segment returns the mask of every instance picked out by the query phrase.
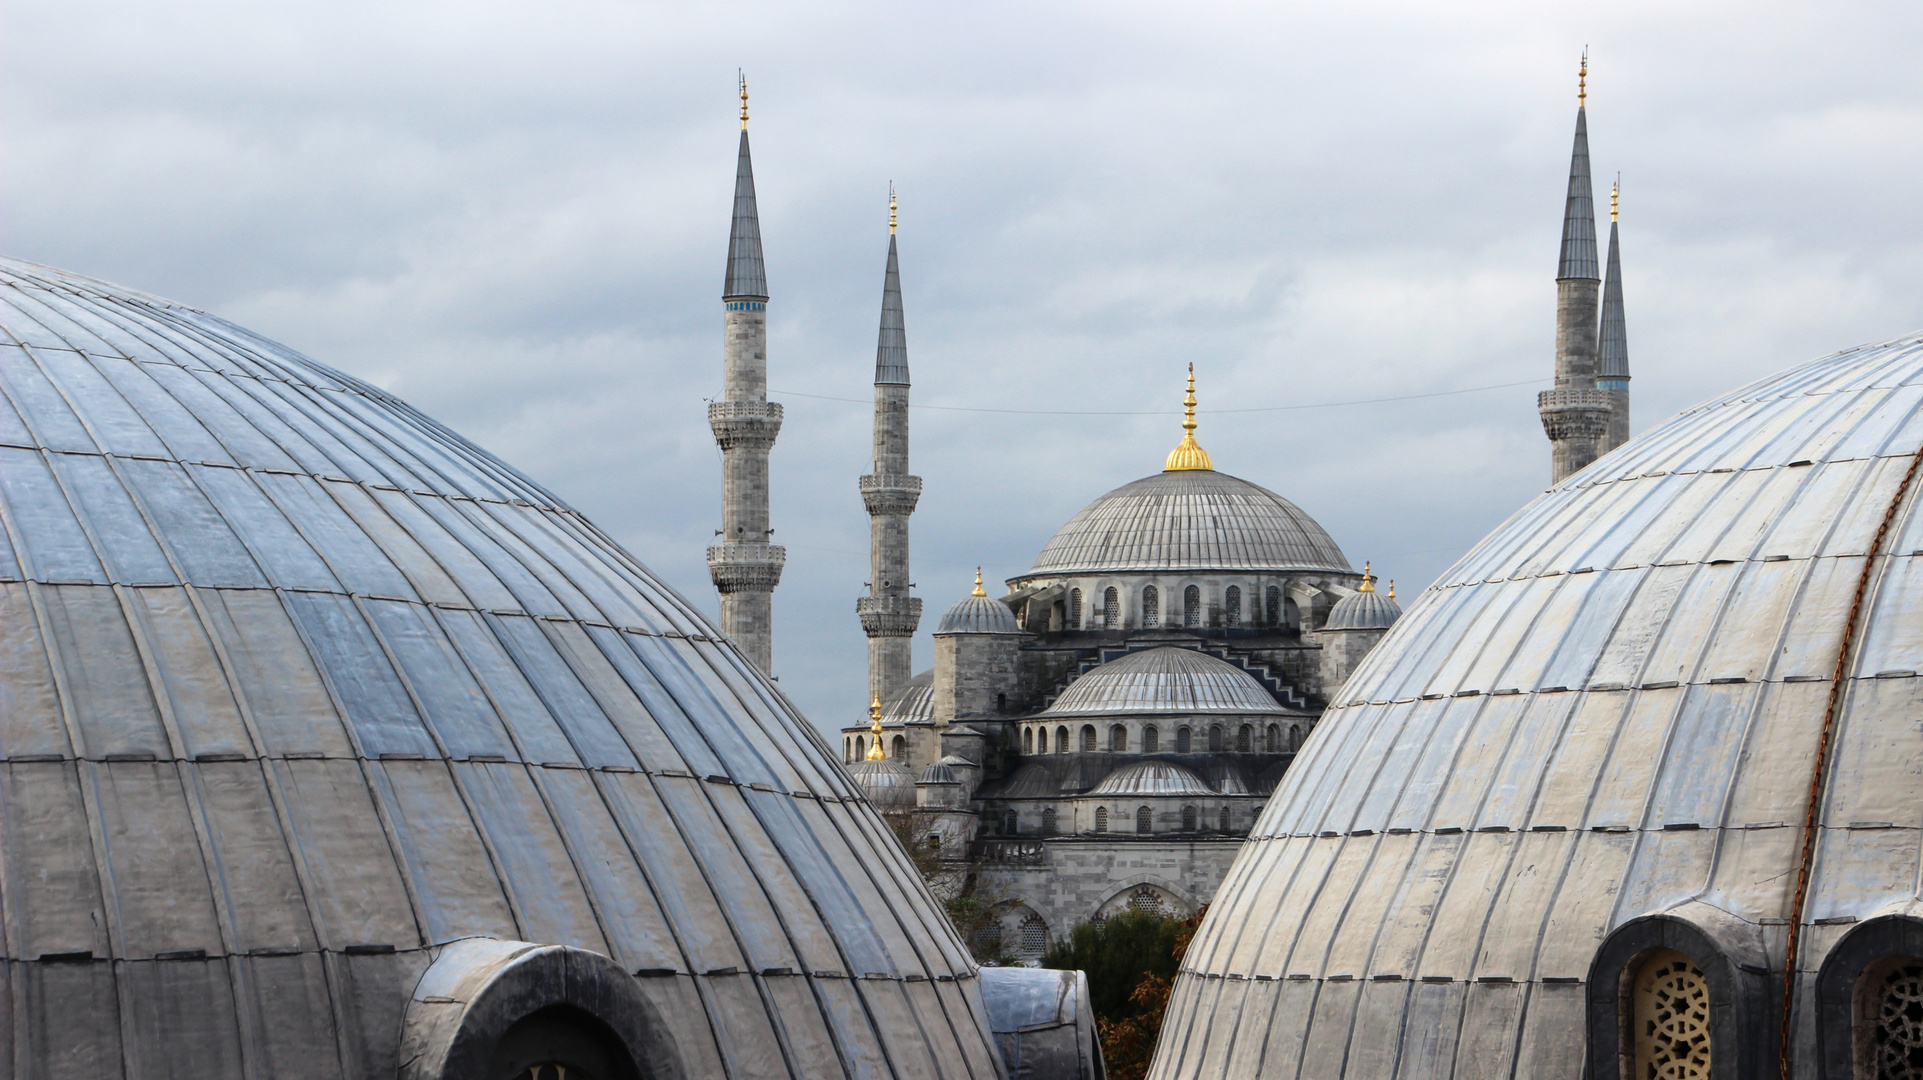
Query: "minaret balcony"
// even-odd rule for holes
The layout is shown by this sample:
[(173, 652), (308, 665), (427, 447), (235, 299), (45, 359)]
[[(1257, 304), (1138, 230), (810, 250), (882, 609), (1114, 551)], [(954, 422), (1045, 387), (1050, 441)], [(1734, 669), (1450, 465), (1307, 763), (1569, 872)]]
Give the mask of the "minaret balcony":
[(783, 407), (777, 402), (726, 401), (710, 402), (708, 412), (710, 425), (718, 444), (724, 451), (735, 448), (768, 449), (774, 444), (782, 425)]
[(1606, 431), (1612, 407), (1608, 391), (1583, 388), (1560, 388), (1539, 392), (1539, 413), (1547, 436), (1551, 441), (1593, 439), (1601, 437)]
[(918, 597), (889, 595), (859, 597), (856, 602), (856, 613), (868, 637), (908, 637), (915, 633), (922, 613), (923, 601)]
[(778, 583), (785, 564), (785, 548), (771, 543), (743, 541), (710, 546), (707, 550), (707, 559), (713, 583), (720, 593), (772, 591)]
[(922, 490), (922, 478), (914, 475), (884, 475), (863, 475), (858, 482), (867, 512), (871, 515), (893, 514), (898, 515), (911, 514), (915, 509)]

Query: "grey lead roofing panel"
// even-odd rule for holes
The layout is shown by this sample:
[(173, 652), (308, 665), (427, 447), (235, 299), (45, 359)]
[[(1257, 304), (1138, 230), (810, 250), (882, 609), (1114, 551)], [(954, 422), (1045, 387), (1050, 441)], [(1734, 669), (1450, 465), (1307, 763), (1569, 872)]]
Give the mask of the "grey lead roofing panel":
[(1038, 717), (1156, 714), (1294, 715), (1277, 703), (1253, 676), (1227, 662), (1192, 649), (1165, 646), (1129, 653), (1078, 676)]
[[(24, 998), (13, 1006), (28, 1072), (92, 1059), (223, 1076), (235, 1047), (278, 1077), (392, 1076), (401, 1009), (432, 948), (468, 933), (564, 943), (609, 953), (644, 978), (695, 1075), (859, 1072), (872, 1059), (897, 1072), (988, 1079), (997, 1071), (968, 956), (893, 840), (810, 726), (685, 603), (553, 494), (382, 392), (197, 311), (28, 264), (0, 261), (0, 422), (0, 913)], [(899, 979), (954, 976), (939, 994), (908, 1008)], [(864, 1006), (849, 976), (886, 979), (887, 994)]]
[(1235, 570), (1280, 572), (1317, 571), (1346, 575), (1354, 574), (1345, 556), (1323, 528), (1299, 508), (1272, 491), (1224, 473), (1207, 470), (1182, 470), (1151, 475), (1114, 489), (1083, 508), (1050, 539), (1024, 577), (1127, 572)]

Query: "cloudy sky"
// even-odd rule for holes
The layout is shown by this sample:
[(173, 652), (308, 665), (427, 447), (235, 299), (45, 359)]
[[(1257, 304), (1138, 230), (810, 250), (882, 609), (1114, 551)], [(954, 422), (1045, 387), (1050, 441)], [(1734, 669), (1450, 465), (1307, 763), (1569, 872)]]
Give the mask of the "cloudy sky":
[(1203, 441), (1220, 468), (1282, 492), (1320, 520), (1350, 554), (1415, 592), (1546, 483), (1549, 456), (1532, 403), (1551, 366), (1555, 256), (1581, 49), (1591, 48), (1591, 139), (1598, 180), (1622, 173), (1627, 311), (1638, 430), (1699, 399), (1819, 354), (1923, 328), (1923, 75), (1923, 7), (1907, 2), (1330, 3), (787, 3), (10, 0), (3, 13), (3, 251), (202, 306), (393, 390), (558, 490), (702, 608), (715, 609), (702, 552), (719, 520), (719, 463), (702, 404), (721, 386), (720, 293), (734, 161), (735, 69), (746, 68), (770, 291), (770, 382), (788, 417), (774, 456), (774, 521), (790, 559), (776, 602), (775, 674), (818, 725), (831, 730), (862, 715), (866, 648), (852, 609), (866, 577), (866, 523), (854, 479), (868, 468), (870, 390), (890, 179), (902, 192), (901, 250), (914, 390), (914, 464), (927, 488), (914, 524), (914, 575), (932, 623), (981, 563), (992, 581), (1021, 572), (1060, 523), (1101, 492), (1154, 470), (1177, 439), (1182, 368), (1197, 364)]

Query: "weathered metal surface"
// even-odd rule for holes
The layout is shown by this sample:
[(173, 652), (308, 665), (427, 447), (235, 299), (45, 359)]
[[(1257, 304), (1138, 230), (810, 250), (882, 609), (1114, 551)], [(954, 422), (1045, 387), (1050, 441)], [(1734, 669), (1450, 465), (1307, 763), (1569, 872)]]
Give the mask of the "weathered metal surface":
[(1297, 715), (1279, 705), (1276, 700), (1253, 676), (1229, 663), (1191, 648), (1160, 647), (1133, 652), (1097, 667), (1075, 679), (1040, 716), (1100, 716), (1144, 713)]
[(613, 957), (662, 1016), (688, 1075), (998, 1075), (971, 961), (887, 831), (803, 718), (686, 604), (554, 495), (386, 394), (204, 313), (44, 268), (0, 262), (0, 834), (9, 1056), (18, 1075), (393, 1077), (403, 1008), (433, 949), (469, 935), (569, 946)]
[(1085, 975), (1080, 972), (1012, 967), (982, 969), (982, 992), (991, 1023), (1011, 1080), (1101, 1080), (1105, 1073)]
[[(1797, 967), (1806, 986), (1848, 924), (1915, 904), (1923, 865), (1923, 629), (1923, 516), (1911, 491), (1877, 552), (1869, 547), (1923, 438), (1923, 335), (1829, 356), (1693, 409), (1635, 439), (1522, 509), (1423, 593), (1342, 688), (1253, 830), (1186, 959), (1152, 1075), (1160, 1078), (1249, 1075), (1248, 1062), (1306, 1076), (1515, 1077), (1580, 1074), (1586, 1036), (1582, 983), (1607, 934), (1646, 913), (1715, 910), (1752, 930), (1780, 982), (1801, 849), (1801, 824), (1828, 697), (1858, 580), (1868, 584), (1838, 708)], [(1797, 1075), (1815, 1072), (1813, 998), (1799, 990), (1793, 1044)], [(1774, 1015), (1741, 1021), (1753, 1033), (1771, 1029)]]

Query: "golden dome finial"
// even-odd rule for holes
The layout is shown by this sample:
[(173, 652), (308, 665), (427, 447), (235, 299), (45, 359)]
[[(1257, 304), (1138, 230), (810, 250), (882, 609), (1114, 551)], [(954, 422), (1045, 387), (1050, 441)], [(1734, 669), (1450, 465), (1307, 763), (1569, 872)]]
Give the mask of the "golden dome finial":
[(1395, 587), (1395, 583), (1393, 579), (1391, 579), (1388, 584), (1388, 590), (1387, 595), (1390, 600), (1396, 600)]
[(882, 708), (878, 693), (872, 699), (870, 708), (871, 714), (871, 733), (873, 741), (865, 760), (874, 761), (884, 761), (888, 757), (883, 747), (883, 730), (881, 716)]
[(983, 586), (982, 568), (978, 566), (976, 570), (974, 588), (971, 594), (974, 597), (984, 597), (987, 595)]
[(1581, 65), (1579, 69), (1579, 108), (1584, 106), (1586, 102), (1586, 80), (1587, 46), (1585, 46), (1582, 54)]
[(741, 103), (740, 119), (743, 131), (747, 129), (749, 120), (748, 103), (749, 97), (744, 74), (738, 68), (739, 92)]
[(896, 234), (897, 222), (897, 204), (895, 190), (892, 179), (889, 184), (889, 227), (891, 235)]
[(1362, 577), (1362, 581), (1358, 590), (1359, 592), (1370, 593), (1375, 592), (1374, 579), (1371, 574), (1372, 563), (1365, 561), (1365, 566)]
[(1192, 362), (1188, 366), (1188, 378), (1186, 394), (1184, 399), (1185, 417), (1182, 425), (1185, 433), (1181, 443), (1168, 455), (1164, 471), (1212, 470), (1212, 462), (1208, 454), (1195, 440), (1194, 432), (1197, 427), (1195, 416), (1196, 404), (1194, 370)]
[(1618, 212), (1620, 181), (1619, 174), (1614, 183), (1612, 183), (1611, 204), (1610, 214), (1612, 223), (1616, 223), (1618, 219)]

